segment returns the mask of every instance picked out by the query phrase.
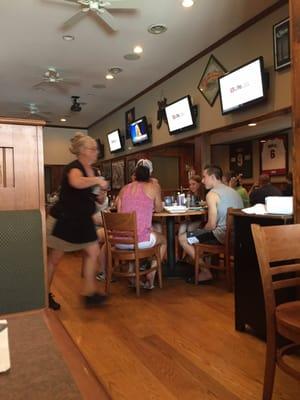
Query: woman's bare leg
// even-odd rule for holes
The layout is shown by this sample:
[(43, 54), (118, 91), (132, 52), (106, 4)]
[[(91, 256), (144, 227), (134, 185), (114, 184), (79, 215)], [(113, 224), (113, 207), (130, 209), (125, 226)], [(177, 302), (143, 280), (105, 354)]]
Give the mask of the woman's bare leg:
[(97, 291), (97, 287), (96, 274), (98, 270), (98, 263), (97, 263), (99, 255), (99, 246), (97, 242), (82, 250), (84, 251), (83, 257), (84, 279), (83, 287), (82, 292), (83, 290), (83, 295), (88, 296), (95, 294)]

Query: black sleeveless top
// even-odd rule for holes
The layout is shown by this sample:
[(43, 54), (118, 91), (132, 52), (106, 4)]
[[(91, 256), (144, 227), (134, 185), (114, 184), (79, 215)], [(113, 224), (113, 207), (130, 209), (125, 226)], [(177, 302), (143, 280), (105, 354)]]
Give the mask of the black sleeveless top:
[(80, 170), (85, 178), (87, 175), (83, 166), (77, 159), (69, 164), (64, 168), (63, 177), (61, 183), (61, 188), (58, 202), (53, 206), (50, 212), (51, 216), (57, 219), (56, 225), (53, 230), (52, 235), (71, 243), (85, 243), (95, 241), (97, 240), (96, 232), (92, 216), (95, 212), (95, 196), (92, 191), (92, 187), (84, 189), (76, 189), (69, 184), (68, 177), (70, 170), (75, 168)]

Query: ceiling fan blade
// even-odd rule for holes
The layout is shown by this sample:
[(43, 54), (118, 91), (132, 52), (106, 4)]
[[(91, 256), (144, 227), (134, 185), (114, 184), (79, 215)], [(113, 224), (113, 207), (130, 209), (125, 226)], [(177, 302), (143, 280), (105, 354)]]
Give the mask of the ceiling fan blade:
[(46, 82), (48, 81), (42, 81), (38, 83), (31, 87), (34, 88), (38, 88), (43, 86), (48, 83)]
[(75, 86), (79, 86), (80, 84), (80, 82), (75, 80), (69, 79), (63, 79), (62, 82), (67, 85)]
[(67, 29), (69, 28), (80, 21), (86, 14), (87, 13), (81, 10), (78, 12), (62, 24), (63, 29)]
[(119, 1), (115, 1), (110, 3), (110, 4), (104, 7), (107, 9), (136, 9), (138, 4), (139, 3), (135, 0), (123, 0), (125, 1), (120, 0)]
[(118, 31), (118, 27), (115, 21), (115, 20), (107, 10), (103, 9), (100, 10), (102, 11), (96, 10), (94, 11), (98, 17), (99, 16), (113, 31)]

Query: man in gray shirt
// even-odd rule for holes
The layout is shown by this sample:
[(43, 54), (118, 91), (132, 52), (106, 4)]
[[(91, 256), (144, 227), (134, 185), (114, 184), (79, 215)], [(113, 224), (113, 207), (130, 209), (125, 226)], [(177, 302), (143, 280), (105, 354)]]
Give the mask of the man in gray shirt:
[[(195, 255), (195, 251), (192, 244), (195, 243), (222, 244), (225, 242), (226, 228), (226, 217), (228, 208), (243, 208), (243, 203), (241, 198), (235, 190), (223, 184), (221, 180), (222, 178), (222, 170), (219, 166), (213, 165), (209, 165), (204, 168), (202, 178), (202, 182), (207, 190), (209, 190), (206, 196), (206, 200), (208, 208), (208, 219), (203, 229), (200, 229), (193, 233), (184, 233), (179, 236), (179, 241), (184, 250), (188, 254), (194, 259)], [(199, 277), (199, 281), (204, 281), (213, 278), (210, 272), (207, 268), (202, 268)]]

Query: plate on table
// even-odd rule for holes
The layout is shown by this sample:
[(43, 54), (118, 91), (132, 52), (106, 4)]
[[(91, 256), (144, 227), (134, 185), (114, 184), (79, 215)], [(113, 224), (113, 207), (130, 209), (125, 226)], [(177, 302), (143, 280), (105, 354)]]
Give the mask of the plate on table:
[(208, 206), (204, 207), (206, 206), (196, 206), (192, 207), (187, 208), (191, 211), (201, 211), (206, 209), (207, 207)]
[(183, 213), (187, 212), (188, 208), (184, 206), (165, 206), (164, 208), (167, 212), (172, 213)]

